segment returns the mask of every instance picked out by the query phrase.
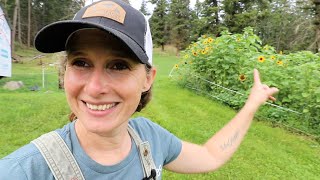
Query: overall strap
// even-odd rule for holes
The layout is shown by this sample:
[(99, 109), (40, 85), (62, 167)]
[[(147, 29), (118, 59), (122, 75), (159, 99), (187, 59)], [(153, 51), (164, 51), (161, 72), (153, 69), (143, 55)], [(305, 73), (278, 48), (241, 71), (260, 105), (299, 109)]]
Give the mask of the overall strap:
[(135, 131), (129, 124), (128, 127), (128, 131), (130, 135), (133, 139), (135, 143), (138, 147), (139, 152), (143, 171), (144, 171), (145, 178), (143, 179), (151, 179), (155, 180), (156, 178), (156, 168), (153, 160), (150, 146), (148, 141), (142, 142), (142, 141), (139, 136)]
[[(47, 133), (32, 141), (33, 144), (37, 147), (47, 163), (50, 169), (54, 176), (58, 180), (85, 180), (85, 179), (74, 157), (64, 141), (57, 132), (54, 131)], [(129, 124), (128, 131), (130, 135), (133, 139), (138, 148), (139, 153), (143, 171), (145, 176), (144, 180), (152, 179), (155, 180), (156, 178), (156, 168), (153, 160), (150, 146), (148, 141), (143, 142), (133, 128)]]
[(49, 167), (55, 178), (55, 179), (60, 180), (83, 180), (85, 179), (77, 163), (69, 149), (64, 141), (57, 132), (53, 131), (48, 133), (47, 133), (32, 141), (33, 144), (37, 147), (47, 163)]

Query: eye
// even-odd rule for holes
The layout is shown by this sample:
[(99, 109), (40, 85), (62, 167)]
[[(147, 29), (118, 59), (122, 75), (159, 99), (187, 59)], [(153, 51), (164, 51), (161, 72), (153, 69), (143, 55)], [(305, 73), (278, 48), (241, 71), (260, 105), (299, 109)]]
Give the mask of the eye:
[(120, 71), (126, 70), (130, 69), (129, 64), (127, 62), (123, 61), (117, 61), (113, 63), (112, 64), (110, 67), (110, 69)]
[(72, 64), (73, 66), (80, 67), (89, 67), (89, 64), (85, 61), (81, 59), (77, 59), (73, 61)]

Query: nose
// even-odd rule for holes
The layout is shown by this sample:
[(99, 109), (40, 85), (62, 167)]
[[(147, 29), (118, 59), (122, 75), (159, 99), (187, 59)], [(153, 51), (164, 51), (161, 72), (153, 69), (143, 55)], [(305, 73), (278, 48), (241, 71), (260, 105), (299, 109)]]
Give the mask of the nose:
[(108, 76), (104, 69), (94, 69), (90, 74), (90, 78), (88, 78), (85, 86), (85, 90), (87, 94), (93, 97), (98, 97), (109, 92), (110, 91), (110, 87), (109, 87), (111, 79)]

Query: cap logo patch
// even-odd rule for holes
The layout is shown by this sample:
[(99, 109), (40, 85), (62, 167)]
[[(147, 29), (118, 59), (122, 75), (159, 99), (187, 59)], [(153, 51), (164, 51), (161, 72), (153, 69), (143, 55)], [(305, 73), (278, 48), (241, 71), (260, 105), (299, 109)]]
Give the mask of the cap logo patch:
[(114, 2), (110, 1), (102, 1), (102, 2), (95, 4), (87, 8), (87, 9), (82, 17), (82, 18), (97, 17), (104, 17), (110, 19), (111, 19), (122, 24), (124, 23), (126, 12), (121, 6)]

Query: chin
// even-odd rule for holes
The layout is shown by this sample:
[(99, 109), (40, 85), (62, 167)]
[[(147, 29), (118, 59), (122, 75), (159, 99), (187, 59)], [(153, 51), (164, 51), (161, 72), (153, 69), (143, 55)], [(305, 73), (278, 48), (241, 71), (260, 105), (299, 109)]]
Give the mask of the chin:
[(96, 118), (88, 117), (83, 119), (86, 119), (84, 120), (79, 120), (83, 127), (88, 131), (92, 133), (100, 134), (109, 133), (120, 127), (123, 123), (123, 122), (116, 118), (112, 118), (112, 120), (107, 118)]

